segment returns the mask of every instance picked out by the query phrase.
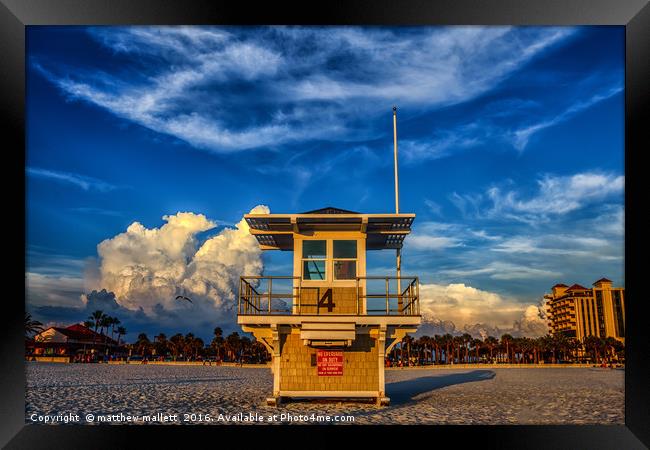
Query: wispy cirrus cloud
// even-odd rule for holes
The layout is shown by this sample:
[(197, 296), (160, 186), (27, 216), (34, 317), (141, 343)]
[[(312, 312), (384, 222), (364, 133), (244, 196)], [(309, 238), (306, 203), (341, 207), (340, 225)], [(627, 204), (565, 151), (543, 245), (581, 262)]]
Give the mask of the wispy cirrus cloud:
[(582, 111), (617, 94), (623, 90), (622, 83), (608, 88), (602, 92), (598, 92), (585, 100), (579, 100), (557, 115), (548, 119), (521, 128), (513, 132), (512, 137), (513, 144), (516, 149), (520, 151), (524, 149), (533, 135), (541, 131), (566, 121), (573, 117)]
[(117, 186), (99, 179), (74, 173), (46, 169), (35, 167), (27, 167), (26, 171), (28, 175), (35, 177), (54, 181), (74, 185), (84, 190), (96, 190), (102, 192), (106, 192), (119, 188)]
[(471, 194), (460, 194), (454, 191), (448, 198), (451, 203), (455, 205), (464, 216), (468, 217), (501, 218), (515, 220), (531, 224), (547, 221), (550, 216), (564, 215), (583, 208), (588, 205), (607, 200), (618, 202), (622, 201), (624, 192), (625, 179), (624, 175), (593, 171), (564, 176), (545, 174), (538, 179), (536, 191), (527, 195), (515, 189), (493, 186), (483, 193)]
[(435, 132), (431, 137), (427, 137), (416, 140), (407, 140), (400, 142), (399, 149), (404, 156), (406, 164), (412, 164), (424, 160), (431, 160), (443, 158), (455, 153), (469, 149), (486, 142), (489, 137), (485, 134), (491, 129), (483, 126), (480, 127), (476, 124), (469, 124), (454, 129)]
[[(88, 28), (89, 34), (109, 50), (131, 59), (122, 73), (94, 73), (90, 70), (50, 66), (34, 60), (35, 67), (71, 99), (91, 103), (120, 117), (155, 131), (181, 139), (198, 148), (216, 152), (229, 152), (255, 148), (271, 148), (286, 143), (309, 140), (361, 140), (385, 134), (374, 129), (371, 123), (385, 111), (377, 103), (389, 105), (396, 102), (407, 107), (416, 114), (443, 106), (467, 101), (486, 92), (537, 55), (563, 41), (575, 31), (570, 28), (451, 27), (419, 28), (397, 31), (385, 28), (321, 27), (275, 27), (244, 29), (205, 27), (133, 27), (110, 29)], [(413, 152), (418, 153), (419, 144), (413, 144)], [(452, 140), (446, 146), (458, 145)]]
[(549, 257), (568, 256), (575, 260), (582, 258), (605, 261), (623, 261), (624, 257), (622, 252), (623, 248), (619, 240), (593, 234), (589, 236), (570, 234), (547, 233), (540, 235), (517, 235), (504, 240), (491, 248), (491, 251), (521, 255), (523, 254), (539, 258)]
[(551, 279), (561, 275), (561, 273), (532, 266), (498, 261), (493, 261), (481, 267), (471, 268), (463, 268), (444, 270), (440, 272), (446, 276), (457, 277), (464, 279), (468, 277), (485, 276), (495, 280), (505, 280), (528, 279), (532, 277)]
[(411, 252), (434, 251), (457, 248), (458, 247), (475, 246), (477, 242), (492, 241), (497, 241), (502, 239), (500, 236), (492, 235), (485, 230), (478, 229), (473, 229), (462, 223), (440, 222), (427, 221), (415, 224), (413, 233), (406, 239), (405, 244), (406, 248)]
[(438, 216), (442, 214), (442, 208), (440, 204), (434, 201), (429, 199), (425, 199), (424, 203), (431, 213)]
[[(481, 117), (467, 123), (462, 123), (451, 128), (434, 130), (429, 136), (424, 136), (416, 140), (406, 140), (400, 143), (400, 149), (405, 158), (407, 164), (412, 164), (425, 160), (434, 160), (483, 146), (499, 144), (507, 146), (521, 152), (525, 149), (533, 135), (544, 130), (560, 124), (569, 120), (585, 110), (620, 93), (623, 89), (622, 82), (605, 88), (601, 92), (591, 95), (585, 100), (579, 99), (565, 107), (562, 111), (554, 115), (538, 111), (532, 112), (530, 108), (539, 106), (538, 104), (517, 99), (507, 102), (500, 101), (498, 106), (488, 105)], [(530, 123), (531, 118), (538, 121)], [(503, 124), (503, 118), (509, 119)]]
[(508, 214), (512, 217), (521, 216), (522, 220), (542, 220), (551, 215), (562, 215), (582, 208), (590, 204), (614, 197), (619, 197), (615, 200), (621, 200), (624, 192), (625, 177), (621, 175), (593, 172), (586, 172), (567, 176), (544, 175), (538, 182), (538, 191), (532, 196), (525, 198), (514, 190), (504, 191), (497, 187), (490, 188), (486, 195), (492, 203), (492, 207), (487, 213), (491, 215)]

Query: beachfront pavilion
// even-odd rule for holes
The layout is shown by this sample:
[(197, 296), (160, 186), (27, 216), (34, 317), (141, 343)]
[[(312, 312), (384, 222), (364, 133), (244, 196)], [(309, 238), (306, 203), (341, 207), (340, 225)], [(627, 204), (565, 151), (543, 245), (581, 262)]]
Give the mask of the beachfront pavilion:
[(116, 351), (119, 347), (117, 342), (110, 337), (92, 330), (81, 324), (74, 324), (67, 327), (50, 327), (39, 333), (27, 344), (27, 357), (31, 360), (36, 360), (66, 362), (71, 362), (76, 358), (81, 358), (87, 355), (105, 354)]
[(399, 269), (391, 276), (366, 276), (366, 251), (392, 249), (398, 251), (397, 268), (401, 258), (399, 252), (415, 218), (415, 214), (363, 214), (329, 207), (300, 214), (248, 214), (244, 216), (251, 232), (257, 239), (262, 250), (293, 251), (293, 274), (285, 276), (241, 276), (238, 303), (238, 323), (265, 345), (271, 354), (274, 380), (272, 397), (268, 399), (268, 404), (276, 404), (284, 398), (370, 398), (385, 406), (389, 401), (385, 394), (384, 366), (385, 356), (407, 333), (414, 333), (421, 321), (419, 306), (419, 279), (413, 276), (401, 276)]

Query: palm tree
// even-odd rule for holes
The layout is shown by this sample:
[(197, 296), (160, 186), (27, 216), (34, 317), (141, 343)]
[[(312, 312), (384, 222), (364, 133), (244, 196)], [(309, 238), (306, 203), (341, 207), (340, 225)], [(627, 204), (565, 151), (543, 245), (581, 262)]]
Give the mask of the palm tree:
[(414, 340), (412, 336), (406, 334), (402, 340), (402, 343), (406, 345), (407, 353), (407, 360), (406, 358), (407, 364), (405, 365), (409, 366), (411, 361), (411, 347)]
[(141, 355), (144, 359), (145, 354), (149, 349), (150, 351), (151, 343), (149, 339), (145, 333), (142, 333), (138, 335), (138, 337), (135, 346), (137, 350)]
[(186, 334), (184, 338), (184, 342), (183, 351), (188, 358), (191, 358), (194, 353), (195, 347), (195, 340), (198, 338), (195, 338), (194, 334), (190, 332)]
[(485, 345), (489, 350), (490, 357), (490, 361), (492, 361), (493, 357), (493, 353), (494, 349), (498, 347), (499, 342), (497, 341), (499, 340), (492, 336), (487, 336), (484, 343)]
[(214, 337), (211, 343), (211, 346), (215, 349), (217, 356), (218, 359), (221, 360), (222, 356), (221, 352), (224, 344), (223, 333), (222, 329), (220, 327), (216, 327), (214, 330)]
[(205, 347), (204, 342), (201, 338), (197, 337), (193, 340), (193, 343), (194, 359), (196, 359), (200, 356), (203, 356), (203, 352), (204, 348)]
[(424, 359), (423, 363), (427, 364), (429, 363), (433, 363), (433, 339), (427, 335), (421, 337), (418, 341), (419, 348), (421, 348), (424, 354)]
[(609, 363), (613, 360), (616, 355), (617, 351), (622, 347), (622, 343), (613, 337), (609, 336), (610, 337), (605, 338), (604, 345), (607, 350), (607, 357)]
[(175, 361), (183, 349), (185, 339), (183, 335), (178, 333), (171, 337), (169, 341), (173, 356)]
[(104, 336), (104, 330), (105, 328), (107, 332), (108, 331), (108, 327), (110, 327), (112, 323), (112, 317), (107, 315), (103, 315), (103, 316), (100, 320), (99, 324), (100, 328), (100, 334)]
[(620, 359), (620, 357), (623, 357), (624, 346), (621, 342), (616, 339), (612, 337), (607, 337), (605, 340), (605, 344), (607, 348), (611, 351), (611, 356), (610, 363), (612, 359)]
[(93, 323), (94, 325), (94, 332), (96, 333), (99, 326), (100, 322), (105, 316), (105, 315), (102, 310), (97, 310), (91, 314), (88, 318), (88, 321)]
[(511, 362), (510, 353), (510, 346), (514, 338), (509, 334), (503, 334), (501, 338), (501, 342), (504, 346), (505, 344), (506, 361), (507, 363)]
[(104, 319), (105, 315), (102, 310), (95, 310), (88, 318), (88, 322), (92, 322), (94, 326), (93, 343), (93, 348), (94, 350), (96, 340), (97, 330), (100, 324), (100, 322)]
[(168, 350), (168, 343), (166, 335), (163, 333), (158, 334), (160, 335), (154, 336), (154, 347), (156, 355), (163, 356), (165, 355)]
[(44, 331), (43, 324), (39, 321), (33, 320), (30, 313), (25, 312), (24, 322), (25, 330), (25, 336), (30, 338), (32, 334), (36, 334)]
[(579, 351), (582, 347), (582, 345), (579, 340), (573, 337), (569, 337), (567, 340), (567, 347), (571, 355), (571, 358), (573, 362), (577, 362), (576, 361), (578, 357)]
[(533, 364), (537, 364), (538, 360), (539, 344), (538, 345), (539, 339), (537, 338), (531, 338), (529, 339), (530, 345), (531, 357), (531, 361)]
[(601, 352), (604, 346), (604, 340), (598, 337), (591, 335), (585, 338), (584, 345), (586, 349), (591, 349), (592, 354), (594, 357), (594, 362), (597, 364), (601, 359)]
[(253, 355), (256, 362), (261, 363), (268, 359), (268, 352), (264, 344), (255, 339), (252, 344), (252, 348), (251, 350)]
[(114, 334), (117, 328), (116, 327), (122, 322), (116, 317), (112, 317), (111, 330), (111, 339), (114, 339)]
[(469, 347), (472, 341), (472, 336), (468, 333), (464, 333), (461, 337), (461, 342), (464, 350), (464, 354), (463, 358), (465, 362), (465, 363), (469, 363)]
[[(456, 354), (456, 358), (455, 359), (459, 365), (461, 362), (461, 346), (463, 346), (464, 341), (462, 336), (454, 336), (452, 339), (452, 343), (455, 349)], [(452, 358), (453, 360), (453, 355)]]
[(241, 343), (239, 334), (236, 332), (232, 332), (226, 339), (226, 345), (227, 351), (230, 356), (231, 360), (235, 360), (240, 348)]
[(101, 328), (100, 329), (100, 333), (103, 337), (104, 345), (105, 349), (104, 350), (106, 354), (107, 352), (108, 344), (107, 339), (108, 335), (104, 335), (104, 330), (105, 328), (107, 333), (108, 332), (108, 328), (112, 326), (113, 322), (114, 319), (110, 316), (106, 315), (104, 315), (100, 321), (99, 324)]
[(432, 341), (435, 351), (434, 365), (435, 364), (440, 364), (441, 362), (440, 351), (442, 346), (444, 345), (443, 340), (441, 336), (437, 334), (435, 334)]
[(533, 350), (532, 344), (530, 339), (526, 337), (518, 338), (519, 348), (521, 352), (521, 361), (519, 361), (523, 364), (525, 364), (529, 361), (527, 361), (527, 356), (530, 356), (530, 352), (531, 354)]
[(478, 339), (472, 339), (471, 343), (475, 350), (475, 363), (479, 364), (480, 358), (479, 353), (484, 344), (482, 340)]
[(239, 359), (240, 364), (243, 364), (244, 358), (250, 354), (250, 350), (252, 346), (252, 342), (251, 341), (248, 337), (244, 336), (242, 336), (240, 342), (241, 346), (240, 355), (240, 361)]
[(120, 344), (120, 337), (126, 335), (127, 331), (125, 328), (126, 327), (118, 327), (117, 329), (118, 341), (117, 339), (117, 344), (118, 348)]
[(570, 347), (570, 343), (566, 335), (562, 333), (555, 333), (553, 337), (555, 344), (561, 356), (561, 360), (567, 360), (567, 353)]
[[(450, 356), (450, 348), (453, 344), (453, 337), (451, 334), (447, 333), (442, 337), (444, 342), (445, 348), (445, 363), (447, 364), (451, 364), (449, 354)], [(451, 359), (453, 360), (453, 354)]]

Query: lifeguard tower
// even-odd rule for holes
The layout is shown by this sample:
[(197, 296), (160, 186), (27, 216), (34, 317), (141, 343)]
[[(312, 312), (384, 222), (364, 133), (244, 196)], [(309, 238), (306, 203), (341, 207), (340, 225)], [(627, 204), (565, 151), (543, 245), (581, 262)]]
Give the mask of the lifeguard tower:
[[(401, 249), (405, 237), (410, 233), (415, 214), (399, 213), (397, 167), (395, 163), (396, 192), (396, 213), (364, 214), (330, 207), (298, 214), (248, 214), (244, 216), (251, 232), (257, 239), (262, 250), (293, 251), (293, 274), (285, 276), (241, 276), (238, 303), (238, 323), (265, 345), (271, 355), (274, 380), (272, 396), (266, 402), (275, 406), (284, 398), (322, 398), (375, 399), (378, 405), (387, 405), (384, 374), (385, 356), (407, 333), (414, 333), (421, 321), (419, 305), (419, 279), (414, 276), (401, 276)], [(397, 263), (396, 276), (366, 276), (366, 251), (396, 249)], [(397, 158), (395, 133), (395, 162)], [(396, 123), (394, 107), (394, 128)]]

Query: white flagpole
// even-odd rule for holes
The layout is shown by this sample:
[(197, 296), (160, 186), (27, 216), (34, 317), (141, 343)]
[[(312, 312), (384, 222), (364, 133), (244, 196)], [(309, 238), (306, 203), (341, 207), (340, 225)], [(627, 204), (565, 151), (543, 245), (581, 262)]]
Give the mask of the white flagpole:
[[(397, 107), (393, 105), (393, 120), (394, 142), (394, 167), (395, 189), (395, 208), (396, 214), (399, 214), (399, 191), (398, 168), (398, 157), (397, 134), (397, 121), (396, 117)], [(397, 294), (401, 295), (401, 248), (396, 248), (396, 265), (397, 287)], [(402, 298), (398, 296), (398, 313), (401, 313), (402, 303)]]

